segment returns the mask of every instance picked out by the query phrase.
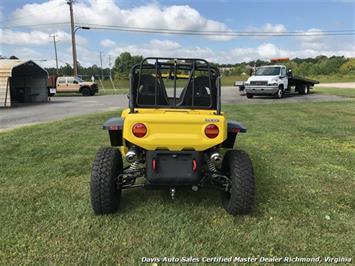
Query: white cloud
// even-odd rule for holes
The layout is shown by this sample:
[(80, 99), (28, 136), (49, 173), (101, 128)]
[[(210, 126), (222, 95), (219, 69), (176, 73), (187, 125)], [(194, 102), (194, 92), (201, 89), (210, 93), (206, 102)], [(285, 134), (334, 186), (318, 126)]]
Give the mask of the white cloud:
[(69, 22), (69, 10), (68, 6), (65, 1), (59, 0), (51, 0), (41, 3), (36, 3), (26, 4), (20, 8), (16, 9), (11, 15), (10, 20), (10, 25), (34, 25), (41, 24), (48, 25), (43, 27), (49, 27), (51, 23), (58, 23)]
[[(251, 26), (247, 27), (245, 31), (248, 32), (257, 33), (261, 33), (273, 35), (280, 35), (285, 32), (286, 32), (286, 27), (282, 24), (275, 24), (267, 23), (259, 27), (253, 26)], [(252, 38), (261, 39), (266, 39), (271, 37), (269, 36), (256, 36)]]
[[(300, 43), (300, 44), (303, 48), (310, 49), (323, 49), (327, 48), (326, 39), (322, 30), (315, 28), (311, 28), (304, 32), (304, 35), (295, 37)], [(329, 37), (328, 40), (329, 42)]]
[(288, 51), (283, 50), (271, 43), (265, 43), (258, 46), (257, 51), (258, 54), (260, 58), (265, 59), (270, 59), (276, 57), (283, 57), (288, 55), (289, 54)]
[[(115, 25), (133, 27), (160, 28), (175, 30), (179, 30), (222, 31), (231, 31), (224, 23), (203, 17), (197, 10), (187, 5), (182, 5), (162, 6), (157, 3), (146, 4), (129, 9), (122, 9), (116, 4), (114, 0), (91, 0), (78, 2), (74, 5), (75, 23), (80, 24)], [(26, 4), (21, 8), (14, 11), (12, 15), (13, 24), (21, 25), (25, 24), (28, 25), (45, 24), (46, 28), (51, 27), (50, 23), (57, 23), (68, 22), (69, 16), (69, 8), (65, 1), (61, 0), (50, 0), (43, 3)], [(210, 39), (219, 40), (229, 40), (235, 38), (231, 36), (209, 36)]]
[(151, 44), (153, 48), (154, 47), (164, 50), (174, 50), (182, 47), (181, 46), (179, 43), (173, 41), (167, 40), (161, 40), (155, 39), (150, 41), (150, 46)]
[[(36, 30), (28, 32), (16, 31), (5, 29), (4, 30), (0, 29), (0, 33), (1, 37), (0, 42), (1, 44), (10, 45), (48, 45), (49, 41), (51, 41), (50, 35), (55, 35), (57, 36), (56, 40), (61, 43), (71, 43), (71, 35), (66, 32), (62, 31), (58, 31), (51, 33)], [(86, 43), (86, 39), (80, 36), (76, 36), (77, 44), (82, 45)]]
[(224, 63), (234, 63), (259, 59), (268, 60), (275, 57), (287, 57), (291, 58), (300, 57), (298, 58), (314, 57), (322, 54), (328, 56), (339, 55), (343, 55), (347, 57), (355, 57), (355, 48), (354, 46), (347, 50), (333, 50), (301, 49), (291, 50), (283, 49), (272, 43), (262, 43), (256, 47), (242, 48), (239, 47), (228, 50), (220, 51), (211, 49), (206, 47), (192, 46), (189, 47), (183, 46), (178, 43), (167, 40), (153, 40), (149, 42), (136, 45), (117, 45), (108, 53), (114, 56), (117, 56), (121, 53), (127, 51), (134, 55), (152, 56), (171, 57), (186, 57), (203, 58), (213, 62)]
[(3, 9), (2, 5), (1, 7), (0, 5), (0, 19), (1, 21), (4, 20)]
[(100, 43), (101, 46), (107, 48), (113, 47), (115, 44), (115, 42), (110, 39), (103, 39), (105, 40), (101, 40)]
[[(162, 40), (154, 39), (148, 42), (137, 44), (116, 44), (111, 49), (104, 52), (103, 57), (103, 66), (108, 67), (108, 56), (111, 55), (111, 63), (119, 55), (123, 52), (127, 51), (134, 55), (165, 57), (179, 57), (202, 58), (212, 62), (223, 63), (235, 63), (249, 61), (258, 59), (269, 60), (274, 57), (287, 57), (291, 58), (300, 57), (298, 58), (314, 57), (322, 54), (328, 56), (338, 55), (348, 57), (355, 57), (355, 45), (349, 46), (349, 49), (335, 50), (327, 49), (323, 50), (311, 49), (284, 49), (272, 43), (263, 43), (255, 47), (237, 47), (226, 50), (216, 50), (206, 47), (181, 45), (180, 43), (169, 40)], [(50, 67), (55, 67), (54, 55), (52, 51), (43, 52), (36, 49), (22, 47), (15, 50), (14, 54), (22, 59), (47, 59), (47, 62), (39, 62), (43, 65)], [(98, 52), (91, 50), (84, 46), (78, 45), (77, 47), (78, 59), (81, 64), (85, 66), (90, 66), (94, 64), (100, 65), (100, 56)], [(70, 64), (72, 63), (71, 45), (67, 45), (64, 49), (60, 50), (58, 55), (60, 66), (66, 62)]]

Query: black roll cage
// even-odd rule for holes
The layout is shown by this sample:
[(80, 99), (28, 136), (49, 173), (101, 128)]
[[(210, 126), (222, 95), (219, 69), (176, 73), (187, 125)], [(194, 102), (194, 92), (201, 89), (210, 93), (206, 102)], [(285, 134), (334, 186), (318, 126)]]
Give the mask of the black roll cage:
[[(129, 104), (130, 112), (133, 113), (135, 112), (134, 108), (136, 107), (135, 100), (135, 95), (134, 91), (135, 85), (135, 81), (134, 77), (137, 70), (139, 69), (138, 82), (137, 88), (139, 88), (141, 80), (142, 70), (145, 69), (153, 69), (155, 72), (155, 105), (145, 106), (146, 107), (178, 108), (182, 108), (176, 105), (176, 90), (177, 70), (185, 70), (190, 71), (189, 80), (193, 81), (192, 82), (192, 106), (182, 106), (185, 108), (193, 108), (198, 106), (194, 106), (195, 78), (195, 71), (208, 71), (209, 86), (212, 91), (212, 74), (216, 75), (215, 87), (216, 85), (216, 102), (215, 106), (217, 116), (221, 114), (221, 90), (220, 73), (217, 67), (211, 66), (208, 61), (203, 59), (193, 58), (180, 58), (158, 57), (147, 57), (142, 60), (140, 64), (137, 64), (132, 67), (129, 76), (130, 83), (129, 100)], [(158, 90), (158, 78), (161, 74), (160, 69), (167, 69), (171, 70), (172, 66), (174, 69), (174, 106), (170, 106), (160, 105), (157, 104)], [(213, 105), (213, 98), (211, 93), (211, 105), (210, 110)], [(154, 64), (148, 62), (148, 60), (155, 60)], [(164, 60), (164, 62), (160, 61)]]

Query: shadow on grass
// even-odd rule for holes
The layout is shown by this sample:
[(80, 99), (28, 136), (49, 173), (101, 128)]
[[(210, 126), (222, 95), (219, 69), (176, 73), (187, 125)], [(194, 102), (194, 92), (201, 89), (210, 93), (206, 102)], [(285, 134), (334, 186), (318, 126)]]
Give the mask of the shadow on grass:
[(172, 208), (177, 211), (182, 210), (186, 208), (186, 206), (192, 206), (201, 207), (205, 206), (212, 207), (220, 207), (221, 205), (219, 194), (219, 191), (215, 190), (211, 188), (203, 188), (195, 192), (191, 190), (191, 188), (186, 187), (182, 188), (176, 188), (175, 198), (171, 199), (169, 188), (161, 189), (150, 189), (140, 188), (128, 190), (124, 190), (122, 193), (120, 209), (120, 213), (125, 214), (134, 211), (146, 205), (151, 206), (161, 205), (160, 207), (169, 205), (169, 208)]

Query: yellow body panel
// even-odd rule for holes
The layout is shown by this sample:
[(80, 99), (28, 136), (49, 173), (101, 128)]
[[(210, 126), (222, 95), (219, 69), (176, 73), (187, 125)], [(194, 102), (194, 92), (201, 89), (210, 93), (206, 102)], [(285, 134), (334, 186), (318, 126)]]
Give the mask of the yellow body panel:
[[(223, 114), (217, 116), (214, 110), (201, 110), (179, 109), (145, 109), (137, 108), (135, 113), (129, 113), (129, 109), (125, 109), (120, 116), (124, 119), (123, 138), (128, 141), (147, 150), (166, 149), (173, 151), (180, 151), (184, 149), (193, 149), (197, 151), (202, 151), (222, 143), (227, 137), (227, 122)], [(134, 136), (132, 132), (132, 128), (135, 123), (143, 123), (147, 128), (147, 134), (141, 138)], [(206, 136), (204, 131), (206, 126), (210, 124), (214, 124), (218, 126), (219, 130), (219, 135), (215, 138), (211, 139)]]

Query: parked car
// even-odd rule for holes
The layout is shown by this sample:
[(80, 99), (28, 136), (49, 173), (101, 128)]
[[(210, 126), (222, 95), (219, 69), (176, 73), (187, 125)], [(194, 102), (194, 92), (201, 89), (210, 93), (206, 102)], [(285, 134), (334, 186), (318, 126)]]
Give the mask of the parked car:
[[(94, 82), (88, 82), (84, 81), (78, 77), (68, 76), (49, 76), (48, 79), (48, 85), (49, 91), (54, 88), (56, 91), (56, 93), (80, 93), (84, 96), (91, 96), (95, 95), (98, 91), (98, 87), (96, 83)], [(53, 89), (52, 92), (54, 92)]]

